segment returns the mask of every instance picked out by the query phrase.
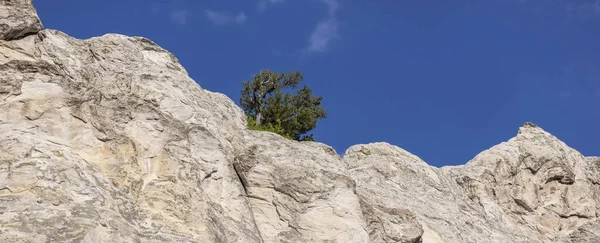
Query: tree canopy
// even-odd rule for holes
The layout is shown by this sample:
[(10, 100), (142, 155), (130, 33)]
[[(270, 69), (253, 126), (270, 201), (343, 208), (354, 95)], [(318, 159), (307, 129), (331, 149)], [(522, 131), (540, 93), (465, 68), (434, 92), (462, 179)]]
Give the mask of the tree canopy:
[(313, 95), (312, 90), (305, 85), (294, 93), (288, 92), (296, 90), (304, 78), (299, 71), (283, 73), (277, 73), (267, 70), (263, 70), (254, 76), (253, 80), (244, 81), (241, 93), (240, 104), (248, 117), (248, 122), (249, 128), (257, 130), (267, 130), (298, 141), (314, 141), (313, 135), (308, 133), (315, 128), (319, 119), (326, 118), (326, 112), (322, 104), (322, 97)]

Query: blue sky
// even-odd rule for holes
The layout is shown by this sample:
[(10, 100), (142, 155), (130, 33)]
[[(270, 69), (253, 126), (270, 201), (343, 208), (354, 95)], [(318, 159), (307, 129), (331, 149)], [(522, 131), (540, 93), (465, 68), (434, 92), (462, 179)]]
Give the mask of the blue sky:
[(385, 141), (408, 150), (435, 166), (463, 164), (481, 151), (516, 135), (518, 127), (528, 120), (534, 122), (586, 155), (600, 155), (600, 0), (458, 0), (454, 1), (326, 0), (108, 0), (99, 1), (58, 0), (51, 1), (33, 0), (46, 28), (58, 29), (78, 38), (86, 38), (111, 33), (148, 37), (177, 56), (193, 78), (204, 88), (226, 94), (238, 103), (242, 81), (250, 78), (262, 68), (280, 72), (300, 70), (315, 94), (323, 96), (328, 118), (321, 121), (315, 131), (316, 140), (332, 145), (340, 154), (353, 144)]

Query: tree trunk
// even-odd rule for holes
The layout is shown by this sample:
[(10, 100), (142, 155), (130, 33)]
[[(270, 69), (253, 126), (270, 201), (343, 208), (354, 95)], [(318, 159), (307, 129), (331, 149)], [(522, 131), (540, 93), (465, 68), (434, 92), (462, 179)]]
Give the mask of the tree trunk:
[(262, 126), (262, 122), (264, 113), (263, 108), (263, 102), (266, 97), (268, 93), (268, 92), (264, 86), (265, 81), (261, 79), (260, 84), (260, 88), (258, 91), (258, 95), (254, 96), (256, 97), (255, 103), (256, 107), (256, 123), (258, 126)]
[(256, 123), (259, 127), (260, 126), (262, 125), (263, 113), (262, 109), (257, 109), (256, 114)]

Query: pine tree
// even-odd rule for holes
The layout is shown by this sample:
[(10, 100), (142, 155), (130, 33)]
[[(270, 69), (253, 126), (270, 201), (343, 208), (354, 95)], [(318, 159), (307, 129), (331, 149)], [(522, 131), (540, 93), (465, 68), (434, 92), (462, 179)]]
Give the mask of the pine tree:
[(289, 138), (300, 141), (314, 140), (313, 134), (307, 135), (308, 132), (315, 128), (318, 120), (326, 117), (326, 113), (322, 104), (322, 97), (313, 95), (311, 89), (305, 85), (294, 94), (283, 90), (295, 90), (304, 79), (300, 72), (276, 73), (267, 70), (263, 70), (259, 74), (255, 75), (253, 81), (244, 81), (240, 101), (241, 106), (247, 114), (249, 121), (249, 126), (251, 129), (272, 131)]

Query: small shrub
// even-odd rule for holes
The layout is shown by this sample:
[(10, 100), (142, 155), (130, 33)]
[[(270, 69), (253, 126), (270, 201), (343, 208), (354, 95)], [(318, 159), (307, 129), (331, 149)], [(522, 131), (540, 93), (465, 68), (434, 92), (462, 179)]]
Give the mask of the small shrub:
[(281, 127), (281, 122), (279, 119), (274, 123), (276, 124), (268, 123), (262, 126), (257, 125), (255, 120), (250, 117), (248, 117), (248, 121), (247, 126), (249, 130), (263, 131), (275, 133), (280, 135), (286, 138), (291, 140), (292, 138), (290, 135), (286, 134), (282, 126)]
[(63, 157), (64, 156), (62, 152), (58, 150), (54, 150), (56, 151), (53, 151), (56, 156), (59, 157)]

